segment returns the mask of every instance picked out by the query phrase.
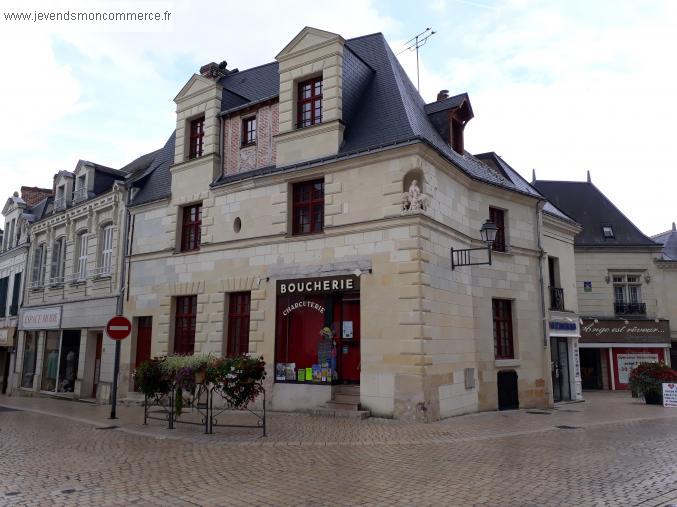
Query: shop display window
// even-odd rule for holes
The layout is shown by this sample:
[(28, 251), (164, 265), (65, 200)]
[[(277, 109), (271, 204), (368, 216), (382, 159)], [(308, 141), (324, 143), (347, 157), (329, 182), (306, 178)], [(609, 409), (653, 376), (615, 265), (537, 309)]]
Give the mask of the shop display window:
[(293, 294), (278, 295), (276, 326), (276, 355), (275, 382), (335, 383), (340, 382), (359, 382), (360, 361), (359, 332), (360, 328), (359, 315), (359, 293), (329, 293), (313, 295)]
[(33, 388), (34, 377), (35, 373), (37, 354), (37, 333), (26, 331), (24, 334), (24, 341), (23, 362), (21, 382), (21, 387), (26, 388)]
[(59, 355), (59, 331), (47, 331), (46, 334), (44, 349), (42, 375), (41, 389), (45, 391), (55, 391), (57, 382)]

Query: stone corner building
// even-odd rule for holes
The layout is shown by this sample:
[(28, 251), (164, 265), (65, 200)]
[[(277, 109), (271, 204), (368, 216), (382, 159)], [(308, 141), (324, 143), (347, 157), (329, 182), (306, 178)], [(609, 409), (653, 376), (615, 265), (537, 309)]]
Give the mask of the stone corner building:
[[(148, 168), (131, 178), (129, 285), (124, 312), (134, 323), (132, 338), (123, 343), (122, 389), (133, 389), (130, 371), (145, 358), (168, 353), (262, 354), (268, 365), (268, 399), (274, 410), (299, 410), (359, 403), (373, 414), (406, 419), (431, 420), (474, 411), (516, 407), (543, 407), (552, 404), (551, 358), (548, 323), (559, 316), (578, 322), (573, 262), (573, 238), (581, 227), (550, 204), (495, 153), (475, 157), (463, 149), (463, 130), (473, 113), (468, 96), (440, 94), (436, 102), (425, 104), (380, 33), (346, 40), (333, 33), (306, 27), (270, 63), (242, 71), (211, 62), (191, 77), (176, 97), (176, 129)], [(450, 249), (482, 248), (479, 229), (488, 218), (499, 226), (491, 264), (451, 268)], [(546, 279), (549, 253), (563, 268), (555, 281)], [(555, 296), (568, 304), (550, 302), (548, 286), (560, 289)], [(476, 250), (477, 261), (486, 260), (488, 251)]]

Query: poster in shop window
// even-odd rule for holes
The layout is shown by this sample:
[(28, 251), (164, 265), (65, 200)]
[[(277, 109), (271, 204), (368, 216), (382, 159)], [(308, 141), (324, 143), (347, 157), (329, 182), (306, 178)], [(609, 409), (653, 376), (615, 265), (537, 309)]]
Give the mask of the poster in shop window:
[(626, 353), (617, 355), (618, 375), (619, 382), (622, 384), (629, 384), (629, 376), (632, 369), (636, 367), (640, 363), (645, 363), (649, 362), (656, 363), (658, 362), (658, 354), (654, 353)]
[(353, 339), (353, 321), (343, 321), (342, 326), (342, 338), (345, 339)]
[(663, 407), (677, 407), (677, 383), (663, 383)]

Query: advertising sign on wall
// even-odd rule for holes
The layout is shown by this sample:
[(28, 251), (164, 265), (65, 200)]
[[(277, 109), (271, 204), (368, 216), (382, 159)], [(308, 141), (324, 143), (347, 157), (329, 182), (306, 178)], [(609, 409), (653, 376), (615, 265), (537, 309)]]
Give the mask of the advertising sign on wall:
[(670, 338), (669, 321), (662, 319), (653, 320), (593, 319), (584, 319), (580, 329), (581, 331), (581, 341), (584, 343), (617, 343), (621, 342), (644, 343), (670, 343)]
[(628, 384), (629, 380), (629, 375), (632, 369), (636, 367), (639, 363), (654, 362), (659, 362), (659, 357), (657, 353), (624, 353), (622, 354), (617, 354), (618, 379), (621, 384)]

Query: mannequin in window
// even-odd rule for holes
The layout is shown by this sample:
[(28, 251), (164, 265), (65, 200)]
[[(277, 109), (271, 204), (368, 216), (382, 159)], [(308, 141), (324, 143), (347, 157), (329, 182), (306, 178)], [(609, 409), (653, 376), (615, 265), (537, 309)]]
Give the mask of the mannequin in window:
[(77, 357), (75, 352), (71, 349), (66, 356), (66, 367), (64, 387), (64, 391), (71, 392), (74, 390), (74, 383), (76, 375), (77, 366), (76, 361)]

